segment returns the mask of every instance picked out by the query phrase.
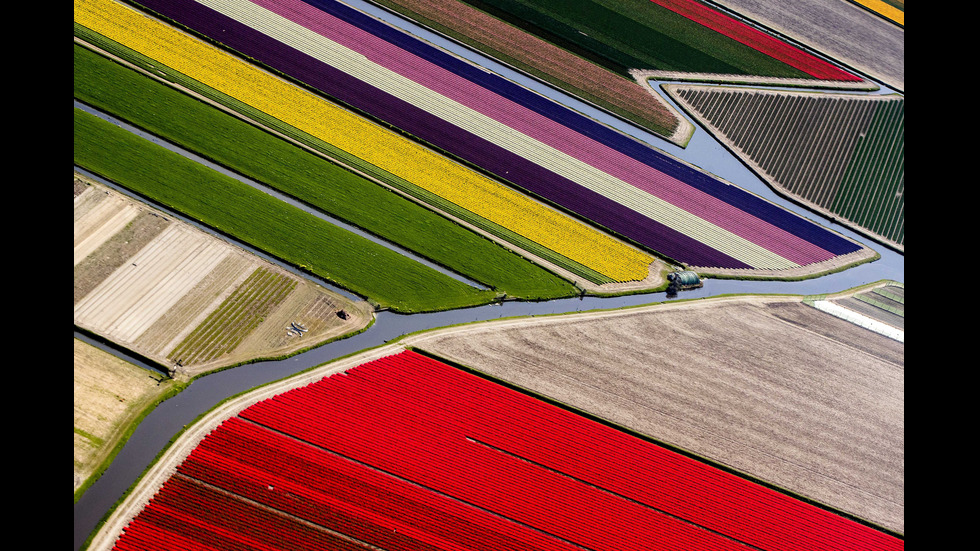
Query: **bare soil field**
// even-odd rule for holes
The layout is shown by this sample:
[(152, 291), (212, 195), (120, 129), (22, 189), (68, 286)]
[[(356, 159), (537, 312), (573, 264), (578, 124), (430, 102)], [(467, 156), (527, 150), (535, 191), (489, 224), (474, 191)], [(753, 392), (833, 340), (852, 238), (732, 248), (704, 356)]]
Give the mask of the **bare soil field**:
[[(174, 219), (99, 184), (83, 180), (76, 173), (74, 204), (75, 219), (74, 324), (79, 327), (126, 347), (174, 371), (174, 376), (186, 379), (211, 370), (259, 358), (282, 356), (364, 328), (373, 321), (373, 309), (365, 300), (352, 301), (180, 221)], [(181, 357), (171, 357), (174, 350), (193, 334), (196, 349), (211, 349), (207, 355), (181, 348)], [(276, 282), (245, 289), (244, 283), (257, 273), (272, 274), (264, 279)], [(207, 323), (211, 333), (196, 332)], [(195, 360), (183, 361), (184, 355)]]
[(143, 368), (133, 365), (75, 338), (74, 343), (74, 490), (78, 490), (81, 484), (91, 476), (124, 436), (131, 423), (137, 419), (144, 410), (174, 386), (172, 382)]
[(610, 312), (492, 322), (433, 332), (410, 338), (406, 343), (573, 407), (896, 532), (904, 532), (904, 345), (806, 306), (799, 298), (746, 297), (677, 303)]

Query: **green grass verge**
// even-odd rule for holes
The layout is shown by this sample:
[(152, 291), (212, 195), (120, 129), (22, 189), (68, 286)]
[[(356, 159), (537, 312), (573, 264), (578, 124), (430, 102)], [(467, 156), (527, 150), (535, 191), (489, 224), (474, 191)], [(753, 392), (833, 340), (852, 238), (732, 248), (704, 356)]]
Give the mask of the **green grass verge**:
[(438, 272), (389, 249), (285, 203), (269, 195), (146, 140), (88, 113), (74, 109), (74, 164), (126, 187), (143, 196), (342, 287), (374, 301), (382, 307), (405, 313), (450, 309), (485, 304), (495, 299), (495, 291), (477, 289)]
[[(74, 50), (74, 90), (76, 98), (162, 137), (232, 170), (298, 199), (334, 217), (414, 252), (420, 256), (515, 298), (541, 300), (574, 295), (578, 291), (570, 283), (498, 244), (337, 164), (108, 59), (76, 44)], [(357, 167), (370, 173), (374, 166)], [(345, 159), (365, 165), (359, 159)], [(400, 188), (415, 188), (405, 183)]]

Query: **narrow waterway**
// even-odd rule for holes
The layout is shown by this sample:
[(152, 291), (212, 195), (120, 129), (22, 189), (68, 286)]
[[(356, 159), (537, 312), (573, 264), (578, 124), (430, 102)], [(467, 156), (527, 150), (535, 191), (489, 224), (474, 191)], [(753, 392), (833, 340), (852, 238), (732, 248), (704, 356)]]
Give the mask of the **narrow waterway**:
[[(871, 247), (881, 254), (881, 259), (838, 273), (798, 282), (706, 280), (703, 288), (682, 292), (675, 298), (656, 293), (607, 298), (581, 297), (534, 303), (508, 301), (503, 304), (436, 313), (405, 315), (380, 312), (374, 325), (363, 333), (311, 350), (285, 360), (255, 363), (199, 378), (179, 395), (161, 404), (139, 426), (108, 469), (74, 506), (74, 548), (79, 550), (101, 519), (183, 427), (227, 398), (264, 384), (282, 379), (341, 357), (378, 346), (409, 333), (457, 324), (517, 316), (545, 315), (634, 306), (658, 302), (733, 294), (780, 294), (809, 295), (835, 292), (884, 279), (904, 282), (904, 256), (806, 210), (776, 194), (725, 148), (699, 126), (687, 148), (680, 148), (511, 69), (468, 50), (377, 7), (357, 0), (348, 0), (350, 4), (456, 53), (621, 130), (666, 152)], [(350, 295), (322, 281), (317, 283)], [(252, 251), (267, 259), (260, 251)]]

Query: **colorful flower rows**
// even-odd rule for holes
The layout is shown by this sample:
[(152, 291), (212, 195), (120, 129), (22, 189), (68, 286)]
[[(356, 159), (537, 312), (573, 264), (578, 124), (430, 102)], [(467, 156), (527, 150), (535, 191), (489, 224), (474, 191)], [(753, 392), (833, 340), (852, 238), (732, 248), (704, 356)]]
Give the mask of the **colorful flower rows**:
[[(529, 66), (532, 71), (556, 79), (561, 85), (600, 103), (605, 102), (611, 110), (639, 123), (659, 135), (670, 136), (681, 124), (678, 114), (671, 110), (666, 102), (650, 94), (631, 79), (621, 78), (615, 73), (542, 39), (506, 23), (465, 3), (454, 0), (394, 0), (396, 5), (457, 33), (504, 56)], [(682, 133), (681, 141), (685, 141), (689, 135), (685, 129)]]
[(858, 250), (860, 246), (755, 196), (720, 181), (537, 94), (464, 61), (333, 0), (143, 0), (149, 7), (209, 36), (220, 36), (223, 43), (507, 180), (528, 191), (664, 255), (692, 266), (732, 268), (786, 269), (820, 262)]
[(792, 66), (818, 79), (852, 82), (859, 82), (861, 78), (789, 44), (722, 13), (695, 0), (649, 0), (687, 18)]
[[(646, 277), (651, 257), (442, 156), (267, 73), (250, 64), (116, 2), (108, 0), (75, 0), (75, 22), (233, 98), (372, 164), (498, 225), (616, 281), (640, 280)], [(230, 28), (227, 36), (234, 35), (236, 29)]]
[(666, 549), (819, 551), (832, 549), (903, 550), (904, 541), (818, 507), (414, 352), (406, 351), (374, 361), (251, 406), (225, 422), (202, 441), (148, 505), (125, 530), (117, 549), (165, 549), (170, 543), (154, 544), (154, 532), (180, 537), (189, 550), (205, 544), (227, 549), (226, 542), (315, 541), (317, 531), (327, 538), (347, 537), (388, 549)]

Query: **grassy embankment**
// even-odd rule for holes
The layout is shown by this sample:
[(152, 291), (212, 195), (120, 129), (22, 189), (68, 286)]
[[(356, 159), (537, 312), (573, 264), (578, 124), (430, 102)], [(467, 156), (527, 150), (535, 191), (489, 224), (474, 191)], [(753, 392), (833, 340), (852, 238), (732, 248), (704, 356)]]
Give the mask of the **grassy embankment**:
[[(75, 45), (75, 97), (164, 137), (251, 178), (267, 184), (339, 218), (356, 225), (510, 296), (527, 299), (544, 299), (575, 294), (575, 288), (569, 283), (496, 244), (360, 176), (185, 95)], [(384, 299), (367, 287), (359, 291), (343, 281), (329, 278), (346, 288), (377, 300), (382, 305), (401, 310), (392, 298)], [(429, 304), (420, 304), (408, 297), (412, 311), (440, 309), (458, 301), (448, 297)], [(464, 305), (487, 302), (486, 293), (478, 293), (480, 298), (463, 301)]]

